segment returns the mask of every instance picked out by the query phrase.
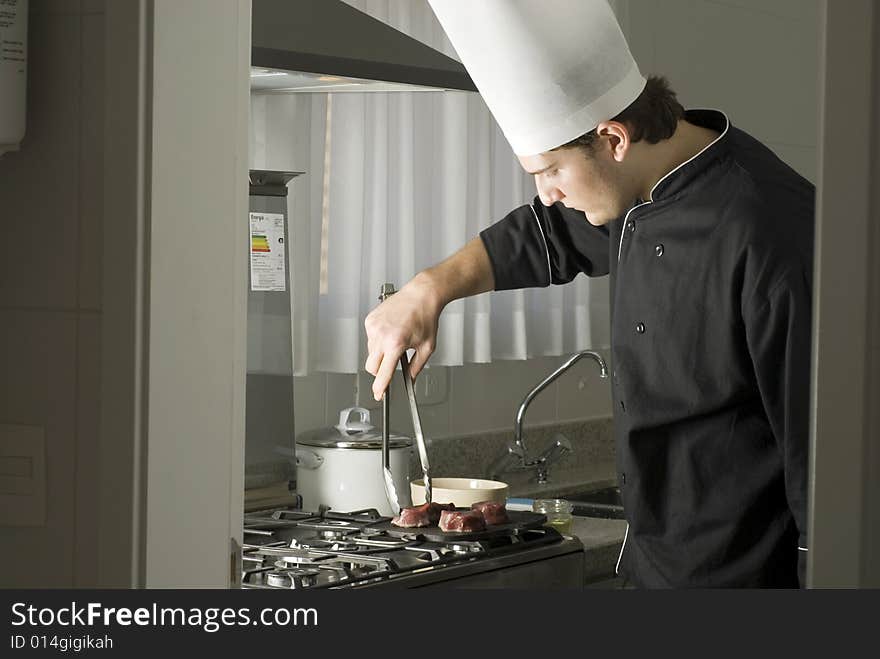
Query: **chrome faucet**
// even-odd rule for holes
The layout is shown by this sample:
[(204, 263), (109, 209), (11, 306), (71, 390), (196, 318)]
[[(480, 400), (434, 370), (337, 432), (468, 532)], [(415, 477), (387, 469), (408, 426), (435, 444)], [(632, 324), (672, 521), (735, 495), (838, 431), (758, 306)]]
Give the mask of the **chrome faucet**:
[(532, 400), (552, 382), (582, 358), (589, 357), (595, 360), (600, 368), (600, 377), (607, 378), (608, 372), (604, 359), (596, 351), (586, 350), (575, 354), (538, 384), (526, 395), (518, 408), (515, 419), (513, 441), (507, 445), (505, 450), (489, 467), (488, 478), (493, 479), (506, 472), (535, 469), (537, 483), (546, 484), (549, 474), (549, 466), (572, 450), (570, 441), (560, 434), (555, 435), (553, 442), (535, 460), (528, 460), (522, 429), (525, 413)]

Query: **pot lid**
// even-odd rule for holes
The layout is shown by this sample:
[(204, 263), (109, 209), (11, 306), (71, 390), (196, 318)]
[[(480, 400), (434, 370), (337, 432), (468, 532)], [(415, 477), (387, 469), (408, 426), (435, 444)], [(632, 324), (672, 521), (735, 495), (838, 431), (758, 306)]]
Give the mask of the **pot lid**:
[[(339, 422), (336, 426), (308, 431), (302, 433), (295, 438), (298, 445), (329, 448), (382, 450), (382, 431), (370, 423), (370, 411), (364, 408), (354, 407), (344, 409), (340, 413)], [(411, 438), (397, 434), (391, 433), (389, 439), (389, 448), (402, 448), (411, 446), (413, 442)], [(357, 418), (352, 418), (353, 414), (357, 414)]]

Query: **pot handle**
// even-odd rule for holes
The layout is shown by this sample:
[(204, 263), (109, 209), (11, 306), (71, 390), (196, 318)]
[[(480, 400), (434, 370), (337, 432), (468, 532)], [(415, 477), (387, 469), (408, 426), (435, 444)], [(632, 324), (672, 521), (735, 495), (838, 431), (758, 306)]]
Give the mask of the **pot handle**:
[[(339, 418), (339, 422), (336, 429), (343, 433), (350, 434), (372, 430), (374, 427), (370, 422), (370, 410), (360, 407), (351, 407), (341, 410)], [(350, 417), (355, 411), (358, 415), (360, 420), (352, 421)]]
[(297, 467), (301, 467), (307, 469), (317, 469), (324, 463), (324, 457), (313, 452), (296, 446), (295, 450), (289, 447), (281, 446), (276, 446), (274, 451), (289, 458), (293, 458)]
[(311, 451), (297, 448), (296, 451), (296, 465), (298, 468), (302, 468), (314, 470), (318, 469), (324, 462), (324, 457), (317, 454)]

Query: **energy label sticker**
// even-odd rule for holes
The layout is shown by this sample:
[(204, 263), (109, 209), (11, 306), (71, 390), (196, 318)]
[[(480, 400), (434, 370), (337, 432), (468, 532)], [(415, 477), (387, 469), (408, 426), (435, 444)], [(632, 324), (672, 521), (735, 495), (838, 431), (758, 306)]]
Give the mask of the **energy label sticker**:
[(252, 291), (286, 291), (286, 278), (284, 242), (284, 215), (274, 213), (258, 213), (250, 212), (250, 275)]

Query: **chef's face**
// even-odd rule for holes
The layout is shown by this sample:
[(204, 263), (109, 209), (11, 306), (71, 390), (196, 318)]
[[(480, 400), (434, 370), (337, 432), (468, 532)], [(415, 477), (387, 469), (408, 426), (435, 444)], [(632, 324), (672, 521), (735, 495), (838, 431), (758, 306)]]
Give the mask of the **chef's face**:
[(517, 156), (525, 171), (533, 175), (541, 202), (547, 207), (559, 201), (564, 206), (584, 212), (589, 222), (597, 227), (606, 224), (621, 216), (631, 207), (634, 198), (623, 161), (626, 153), (620, 154), (619, 145), (600, 137), (595, 147), (567, 147), (530, 156)]

